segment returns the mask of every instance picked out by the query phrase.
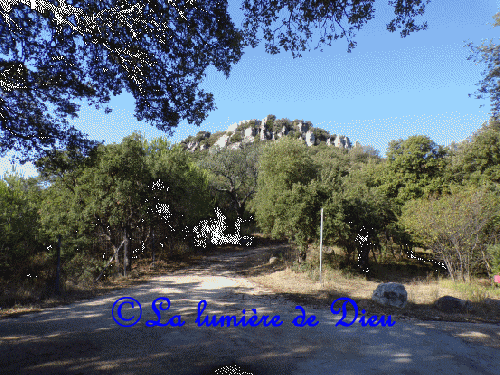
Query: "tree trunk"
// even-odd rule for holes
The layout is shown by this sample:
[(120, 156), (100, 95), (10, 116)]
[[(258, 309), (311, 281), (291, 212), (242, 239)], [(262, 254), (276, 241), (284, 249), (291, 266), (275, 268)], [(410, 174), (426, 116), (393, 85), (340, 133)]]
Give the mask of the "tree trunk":
[(131, 264), (130, 260), (129, 247), (130, 241), (128, 237), (127, 228), (124, 228), (123, 236), (124, 244), (123, 265), (123, 276), (125, 277), (127, 276), (127, 272), (130, 272), (130, 268)]
[(245, 204), (243, 204), (237, 208), (236, 212), (236, 216), (235, 231), (236, 231), (235, 235), (235, 239), (237, 243), (239, 243), (241, 239), (241, 229), (243, 222), (243, 216), (245, 213)]
[(306, 261), (306, 260), (308, 244), (307, 243), (299, 246), (298, 262), (301, 263), (307, 262)]
[[(114, 275), (118, 275), (119, 274), (121, 270), (120, 263), (119, 255), (119, 251), (121, 247), (117, 247), (113, 245), (114, 254), (114, 258), (115, 266)], [(122, 243), (123, 245), (123, 242)]]
[(369, 257), (370, 245), (367, 243), (362, 243), (364, 244), (359, 245), (358, 254), (358, 266), (362, 272), (367, 272), (369, 268)]

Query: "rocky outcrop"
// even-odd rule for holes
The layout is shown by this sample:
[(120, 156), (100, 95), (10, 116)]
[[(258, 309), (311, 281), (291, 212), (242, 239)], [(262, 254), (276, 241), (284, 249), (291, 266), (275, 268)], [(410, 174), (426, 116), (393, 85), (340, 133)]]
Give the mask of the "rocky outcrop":
[[(329, 133), (321, 129), (314, 128), (310, 121), (303, 121), (296, 120), (292, 122), (287, 119), (276, 120), (276, 116), (272, 115), (268, 115), (263, 120), (251, 120), (241, 121), (230, 125), (226, 132), (218, 132), (214, 134), (204, 131), (199, 132), (195, 137), (188, 137), (188, 139), (182, 142), (189, 151), (202, 150), (208, 149), (211, 151), (216, 149), (229, 147), (231, 149), (241, 148), (244, 144), (253, 143), (257, 138), (261, 141), (276, 141), (292, 133), (294, 137), (302, 139), (309, 147), (316, 145), (325, 140), (327, 145), (345, 149), (349, 149), (353, 147), (348, 137), (341, 135), (329, 135)], [(354, 147), (362, 146), (357, 141)]]
[(307, 145), (310, 146), (314, 145), (315, 143), (315, 137), (312, 131), (310, 130), (308, 130), (305, 135), (305, 140)]

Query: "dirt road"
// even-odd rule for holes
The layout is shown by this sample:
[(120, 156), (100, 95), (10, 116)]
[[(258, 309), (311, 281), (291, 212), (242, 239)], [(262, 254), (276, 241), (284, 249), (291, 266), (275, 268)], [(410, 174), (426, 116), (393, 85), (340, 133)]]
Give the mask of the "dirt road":
[[(194, 375), (224, 373), (216, 370), (229, 365), (237, 365), (248, 374), (258, 375), (343, 374), (497, 374), (500, 367), (500, 349), (471, 344), (442, 331), (409, 322), (397, 321), (393, 327), (365, 327), (357, 322), (348, 327), (336, 324), (342, 316), (327, 309), (304, 308), (307, 317), (314, 314), (319, 325), (299, 327), (293, 324), (294, 319), (301, 314), (296, 304), (274, 296), (271, 291), (259, 287), (234, 273), (236, 264), (245, 262), (250, 257), (263, 257), (263, 249), (253, 249), (244, 252), (213, 256), (192, 268), (152, 279), (148, 284), (114, 292), (102, 297), (15, 318), (0, 320), (0, 374), (185, 374)], [(266, 314), (268, 324), (274, 316), (279, 315), (280, 326), (262, 326), (214, 327), (200, 326), (196, 323), (199, 314), (202, 321), (206, 317), (236, 316), (233, 321), (257, 315), (259, 320)], [(152, 301), (165, 296), (170, 300), (170, 308), (160, 312), (162, 324), (171, 323), (166, 326), (146, 326), (147, 321), (155, 322), (159, 320), (152, 308)], [(118, 314), (120, 305), (114, 301), (126, 297), (135, 300), (132, 308), (130, 303), (121, 304), (121, 320)], [(200, 315), (197, 307), (202, 300), (206, 301), (206, 308)], [(130, 324), (140, 317), (139, 321), (131, 327), (124, 327), (116, 323)], [(350, 314), (343, 322), (351, 322), (354, 317)], [(500, 327), (493, 326), (489, 328), (500, 333)], [(183, 326), (172, 326), (184, 321)], [(164, 299), (163, 310), (168, 305)]]

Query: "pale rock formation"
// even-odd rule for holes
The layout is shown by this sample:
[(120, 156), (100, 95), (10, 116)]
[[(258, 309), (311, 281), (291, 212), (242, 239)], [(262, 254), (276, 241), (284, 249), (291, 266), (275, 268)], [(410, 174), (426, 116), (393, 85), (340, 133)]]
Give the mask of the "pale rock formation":
[(305, 135), (305, 139), (307, 146), (311, 146), (315, 144), (315, 137), (312, 131), (310, 130), (309, 129)]
[[(249, 120), (231, 124), (226, 132), (238, 133), (242, 137), (242, 141), (234, 142), (230, 142), (230, 136), (226, 134), (217, 139), (213, 145), (209, 150), (212, 153), (218, 147), (222, 148), (229, 147), (233, 149), (241, 148), (245, 144), (253, 143), (257, 135), (261, 141), (276, 141), (282, 138), (288, 134), (290, 129), (284, 126), (280, 132), (275, 132), (271, 129), (266, 129), (266, 124), (268, 120), (275, 118), (275, 116), (269, 115), (259, 122), (255, 119), (255, 125), (248, 128), (242, 131), (236, 131), (237, 128), (243, 124), (249, 122)], [(315, 145), (319, 142), (314, 135), (310, 122), (303, 122), (301, 121), (293, 127), (295, 131), (299, 131), (302, 138), (309, 147)], [(201, 144), (201, 141), (210, 137), (210, 132), (199, 132), (194, 140), (188, 142), (187, 147), (189, 151), (200, 150), (204, 150), (208, 148), (205, 141)], [(340, 135), (335, 137), (331, 136), (326, 138), (326, 145), (347, 149), (353, 148), (348, 137)], [(360, 143), (356, 142), (354, 147), (361, 147)]]
[(252, 138), (256, 135), (257, 131), (258, 130), (252, 127), (248, 127), (250, 128), (245, 129), (244, 133), (244, 137), (252, 137)]
[(338, 135), (334, 141), (334, 145), (335, 147), (344, 148), (351, 148), (351, 144), (349, 138), (342, 135)]
[(302, 132), (300, 133), (304, 133), (307, 132), (309, 129), (309, 125), (306, 123), (299, 122), (296, 126), (298, 131)]
[(225, 148), (227, 144), (227, 142), (229, 138), (229, 137), (227, 134), (222, 136), (215, 142), (214, 146), (218, 146), (222, 148)]
[(288, 131), (286, 127), (284, 125), (283, 128), (281, 132), (277, 133), (278, 138), (280, 138), (287, 135), (288, 133)]

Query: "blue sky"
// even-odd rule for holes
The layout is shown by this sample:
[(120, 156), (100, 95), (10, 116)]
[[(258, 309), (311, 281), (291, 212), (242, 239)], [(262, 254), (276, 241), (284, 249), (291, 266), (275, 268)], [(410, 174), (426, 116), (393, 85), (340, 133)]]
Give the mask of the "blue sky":
[[(356, 34), (357, 47), (349, 54), (345, 37), (332, 42), (332, 46), (322, 45), (323, 51), (314, 50), (324, 29), (311, 29), (313, 36), (309, 43), (312, 52), (302, 52), (302, 57), (293, 59), (290, 51), (274, 55), (266, 54), (262, 30), (257, 36), (263, 40), (256, 49), (247, 46), (240, 62), (233, 66), (228, 80), (212, 66), (208, 67), (201, 89), (213, 93), (217, 110), (211, 112), (200, 128), (182, 121), (170, 141), (175, 143), (202, 130), (213, 132), (227, 129), (232, 124), (243, 120), (262, 119), (269, 114), (274, 114), (277, 118), (302, 119), (330, 132), (348, 136), (351, 141), (373, 146), (384, 156), (389, 141), (418, 134), (427, 135), (437, 143), (444, 145), (465, 139), (489, 119), (490, 105), (489, 99), (478, 100), (468, 96), (476, 91), (485, 66), (467, 60), (471, 50), (464, 46), (470, 41), (479, 46), (483, 40), (497, 39), (499, 28), (492, 28), (494, 14), (500, 11), (500, 0), (432, 0), (418, 24), (426, 20), (429, 28), (401, 39), (399, 32), (389, 33), (385, 26), (394, 17), (393, 8), (388, 5), (388, 0), (377, 0), (375, 17)], [(127, 92), (111, 100), (112, 113), (108, 114), (83, 104), (78, 119), (69, 122), (93, 139), (117, 144), (135, 130), (140, 131), (149, 139), (166, 136), (152, 126), (134, 119), (134, 98)], [(243, 22), (242, 1), (229, 0), (228, 12), (237, 27), (241, 27)], [(32, 164), (17, 166), (17, 170), (26, 177), (38, 175)], [(9, 157), (0, 159), (0, 175), (11, 168)], [(288, 13), (282, 10), (279, 19), (272, 25), (275, 29)]]

